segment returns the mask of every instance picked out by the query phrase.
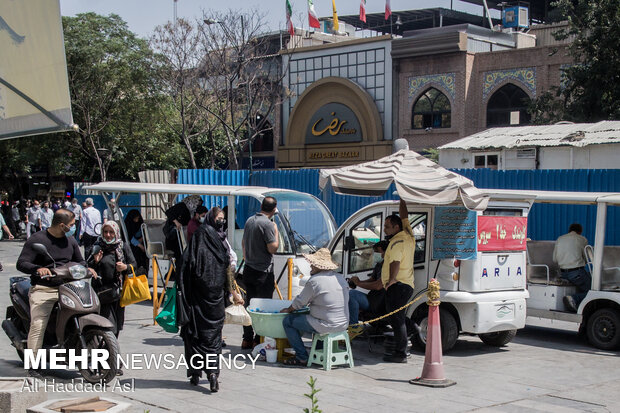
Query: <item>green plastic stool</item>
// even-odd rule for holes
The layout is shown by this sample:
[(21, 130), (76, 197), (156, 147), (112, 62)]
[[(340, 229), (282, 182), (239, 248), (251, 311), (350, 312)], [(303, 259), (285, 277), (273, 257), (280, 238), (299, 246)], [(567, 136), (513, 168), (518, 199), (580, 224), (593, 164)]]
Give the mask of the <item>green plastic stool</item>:
[[(348, 332), (346, 331), (334, 333), (322, 334), (314, 333), (312, 346), (307, 366), (310, 367), (312, 363), (322, 365), (324, 370), (331, 370), (332, 366), (347, 364), (353, 369), (354, 364)], [(339, 347), (339, 341), (344, 341), (347, 349), (341, 350)], [(323, 349), (316, 348), (319, 341), (323, 342)]]

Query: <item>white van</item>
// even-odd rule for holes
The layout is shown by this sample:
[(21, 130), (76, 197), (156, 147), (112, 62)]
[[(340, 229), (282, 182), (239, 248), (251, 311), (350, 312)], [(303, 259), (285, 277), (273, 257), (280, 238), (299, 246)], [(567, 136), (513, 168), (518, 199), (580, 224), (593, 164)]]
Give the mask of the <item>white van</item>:
[[(477, 244), (485, 243), (483, 248), (474, 248), (472, 260), (434, 259), (434, 248), (439, 249), (439, 242), (435, 232), (443, 223), (435, 220), (442, 206), (408, 204), (409, 218), (416, 241), (414, 264), (415, 289), (412, 299), (426, 293), (429, 280), (435, 277), (440, 283), (440, 314), (443, 350), (447, 351), (454, 346), (460, 333), (477, 334), (487, 345), (502, 346), (513, 340), (517, 329), (524, 328), (526, 315), (526, 255), (523, 228), (513, 233), (510, 227), (508, 237), (519, 238), (508, 249), (498, 244), (495, 248), (479, 231), (475, 235)], [(355, 275), (364, 280), (372, 272), (374, 265), (372, 245), (384, 238), (383, 224), (387, 216), (398, 213), (399, 201), (382, 201), (363, 208), (356, 212), (338, 229), (334, 238), (329, 244), (329, 248), (343, 275), (347, 278)], [(490, 220), (501, 229), (516, 219), (525, 219), (530, 206), (529, 202), (498, 202), (491, 200), (487, 209), (482, 212), (471, 211), (477, 221)], [(407, 309), (407, 317), (420, 326), (420, 334), (412, 334), (412, 345), (419, 349), (425, 348), (428, 307), (424, 296)]]

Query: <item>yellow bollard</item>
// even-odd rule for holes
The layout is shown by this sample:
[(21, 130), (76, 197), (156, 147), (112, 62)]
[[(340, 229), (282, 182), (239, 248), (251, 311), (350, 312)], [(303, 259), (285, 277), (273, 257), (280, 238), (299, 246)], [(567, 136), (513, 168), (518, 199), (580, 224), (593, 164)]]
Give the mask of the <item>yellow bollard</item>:
[(288, 272), (288, 289), (287, 298), (288, 300), (292, 300), (292, 287), (293, 267), (293, 260), (294, 259), (290, 258), (287, 260)]
[(156, 323), (155, 319), (158, 314), (158, 307), (159, 301), (157, 296), (158, 292), (157, 288), (157, 284), (159, 269), (157, 260), (157, 256), (154, 254), (152, 259), (153, 277), (153, 296), (152, 294), (153, 300), (153, 325), (157, 324)]

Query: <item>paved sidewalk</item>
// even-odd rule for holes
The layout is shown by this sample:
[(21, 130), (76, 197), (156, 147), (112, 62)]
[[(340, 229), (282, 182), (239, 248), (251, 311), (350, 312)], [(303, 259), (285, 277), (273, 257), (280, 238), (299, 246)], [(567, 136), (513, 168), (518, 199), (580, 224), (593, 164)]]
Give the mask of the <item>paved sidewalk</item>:
[[(326, 413), (347, 412), (458, 412), (469, 411), (492, 412), (580, 412), (620, 412), (620, 360), (618, 352), (604, 352), (589, 347), (575, 334), (575, 326), (539, 321), (540, 327), (529, 327), (519, 332), (513, 343), (502, 349), (486, 346), (475, 336), (461, 336), (454, 350), (443, 357), (447, 377), (457, 382), (456, 386), (443, 389), (433, 389), (409, 385), (408, 381), (422, 372), (423, 355), (415, 352), (407, 364), (388, 364), (381, 361), (382, 346), (377, 344), (370, 353), (366, 340), (353, 341), (355, 368), (338, 368), (328, 372), (313, 368), (307, 369), (289, 368), (258, 362), (256, 369), (226, 370), (221, 373), (220, 392), (211, 395), (207, 380), (203, 379), (199, 387), (190, 386), (184, 370), (125, 370), (120, 383), (134, 383), (134, 392), (108, 392), (107, 396), (132, 403), (131, 412), (185, 412), (192, 411), (225, 412), (229, 411), (284, 412), (300, 412), (311, 403), (303, 394), (310, 391), (306, 383), (311, 375), (317, 379), (319, 407)], [(128, 307), (125, 328), (120, 337), (121, 353), (169, 353), (179, 356), (184, 350), (179, 336), (164, 332), (160, 327), (152, 325), (150, 304), (145, 303)], [(0, 258), (6, 270), (0, 274), (0, 315), (8, 304), (8, 277), (16, 274), (15, 261), (21, 249), (22, 242), (0, 242)], [(7, 337), (0, 331), (0, 376), (24, 377), (25, 371)], [(224, 353), (240, 354), (241, 326), (225, 326), (224, 331), (228, 345)], [(79, 376), (74, 372), (64, 371), (48, 377), (68, 381)], [(50, 398), (84, 395), (75, 393), (48, 393)]]

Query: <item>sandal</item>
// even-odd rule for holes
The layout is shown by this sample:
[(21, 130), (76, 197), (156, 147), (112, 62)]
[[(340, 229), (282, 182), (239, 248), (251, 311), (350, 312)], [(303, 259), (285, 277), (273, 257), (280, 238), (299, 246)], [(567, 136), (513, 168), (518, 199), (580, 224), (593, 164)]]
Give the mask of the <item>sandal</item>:
[(282, 364), (285, 366), (292, 367), (306, 367), (307, 365), (307, 360), (305, 361), (300, 360), (295, 357), (292, 357), (287, 359), (283, 360)]

